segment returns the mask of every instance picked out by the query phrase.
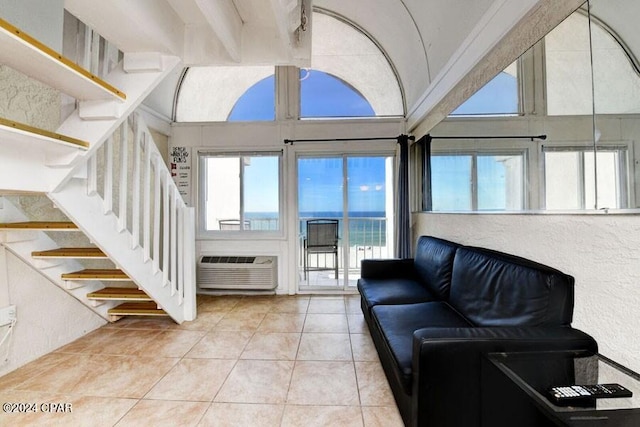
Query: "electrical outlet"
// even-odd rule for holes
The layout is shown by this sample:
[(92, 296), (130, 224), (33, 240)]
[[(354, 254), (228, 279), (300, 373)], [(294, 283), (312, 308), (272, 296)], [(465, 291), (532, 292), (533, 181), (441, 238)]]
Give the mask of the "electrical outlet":
[(16, 307), (15, 305), (11, 305), (0, 309), (0, 326), (5, 326), (10, 324), (17, 319)]

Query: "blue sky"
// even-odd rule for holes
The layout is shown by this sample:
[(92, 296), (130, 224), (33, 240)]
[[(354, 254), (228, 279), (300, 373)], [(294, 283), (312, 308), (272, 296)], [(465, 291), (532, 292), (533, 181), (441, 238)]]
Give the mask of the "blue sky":
[[(350, 85), (332, 75), (315, 70), (301, 70), (301, 117), (371, 117), (376, 115), (371, 106), (363, 96)], [(342, 157), (318, 161), (300, 160), (298, 165), (299, 175), (299, 206), (301, 212), (322, 211), (341, 211), (343, 207), (342, 186)], [(349, 211), (384, 211), (385, 196), (384, 181), (384, 159), (377, 158), (368, 162), (350, 158), (348, 162), (349, 178)], [(447, 162), (442, 159), (434, 159), (433, 182), (434, 207), (443, 206), (447, 209), (470, 210), (470, 163), (462, 158), (451, 158)], [(517, 79), (503, 71), (451, 114), (461, 115), (518, 113)], [(239, 99), (230, 114), (229, 121), (271, 121), (275, 119), (275, 80), (273, 75), (256, 83)], [(260, 212), (277, 210), (277, 187), (264, 187), (268, 175), (274, 172), (264, 161), (256, 161), (251, 167), (251, 173), (246, 177), (245, 202), (248, 211)], [(479, 195), (479, 203), (485, 206), (499, 208), (504, 202), (504, 172), (500, 170), (500, 165), (486, 165), (479, 169), (478, 181), (486, 191)], [(337, 138), (341, 135), (330, 135)]]

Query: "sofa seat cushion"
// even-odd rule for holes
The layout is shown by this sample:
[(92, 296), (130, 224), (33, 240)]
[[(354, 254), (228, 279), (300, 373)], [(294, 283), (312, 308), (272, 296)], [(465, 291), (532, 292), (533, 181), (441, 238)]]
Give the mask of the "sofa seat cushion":
[(429, 291), (427, 287), (415, 280), (409, 279), (371, 279), (361, 278), (358, 282), (358, 289), (364, 301), (365, 301), (369, 312), (374, 305), (389, 304), (408, 304), (431, 301), (439, 299)]
[(427, 327), (467, 327), (472, 326), (465, 318), (461, 316), (450, 306), (444, 302), (434, 301), (414, 304), (382, 305), (377, 305), (373, 307), (371, 312), (373, 320), (384, 340), (386, 346), (383, 350), (389, 354), (379, 356), (389, 358), (398, 368), (394, 370), (397, 376), (396, 380), (401, 383), (405, 393), (411, 394), (412, 386), (412, 369), (413, 331)]

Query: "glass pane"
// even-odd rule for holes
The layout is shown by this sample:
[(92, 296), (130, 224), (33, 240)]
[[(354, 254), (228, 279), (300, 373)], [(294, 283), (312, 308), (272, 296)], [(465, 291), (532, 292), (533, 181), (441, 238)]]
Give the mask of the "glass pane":
[(619, 166), (619, 162), (620, 152), (605, 152), (599, 151), (597, 154), (597, 178), (598, 198), (597, 209), (606, 209), (621, 208), (621, 198), (622, 198), (619, 179), (620, 175)]
[(519, 210), (523, 209), (523, 155), (502, 155), (490, 156), (480, 155), (477, 160), (478, 192), (478, 210)]
[(300, 71), (301, 83), (301, 96), (300, 100), (301, 106), (301, 117), (368, 117), (375, 116), (373, 109), (366, 99), (350, 85), (334, 76), (317, 70), (308, 70), (304, 69)]
[(582, 209), (582, 185), (583, 167), (581, 159), (582, 157), (582, 152), (544, 152), (545, 170), (545, 197), (546, 209)]
[(472, 210), (472, 157), (469, 155), (436, 155), (431, 158), (432, 180), (432, 188), (433, 210)]
[[(233, 120), (273, 120), (275, 112), (275, 83), (273, 66), (250, 66), (246, 67), (220, 66), (189, 67), (179, 90), (179, 96), (176, 108), (176, 122), (187, 122), (228, 121), (234, 108), (239, 109), (234, 114)], [(251, 102), (256, 104), (253, 106), (246, 106)]]
[(228, 121), (270, 121), (275, 120), (275, 76), (271, 75), (255, 84), (244, 93), (237, 101), (228, 117)]
[(251, 230), (272, 231), (279, 229), (279, 158), (275, 156), (256, 156), (252, 157), (243, 157), (244, 175), (244, 217), (248, 224)]
[(393, 226), (390, 216), (393, 204), (393, 195), (391, 189), (387, 185), (391, 178), (391, 158), (379, 157), (347, 157), (348, 180), (348, 207), (350, 260), (349, 264), (353, 272), (359, 268), (361, 259), (370, 258), (387, 258), (392, 256), (389, 234), (389, 227)]
[(206, 159), (206, 176), (205, 180), (206, 190), (206, 211), (205, 230), (238, 229), (240, 218), (240, 157), (214, 157)]
[(549, 115), (591, 115), (593, 111), (591, 60), (589, 37), (589, 24), (585, 16), (579, 13), (573, 13), (545, 37), (546, 82), (547, 92), (547, 110)]
[(298, 178), (299, 182), (298, 191), (300, 217), (316, 218), (321, 217), (341, 217), (343, 210), (343, 198), (342, 194), (343, 188), (343, 163), (342, 158), (307, 158), (298, 160)]
[(450, 115), (513, 115), (519, 113), (519, 97), (517, 69), (517, 62), (513, 62), (508, 68), (501, 72), (454, 111)]

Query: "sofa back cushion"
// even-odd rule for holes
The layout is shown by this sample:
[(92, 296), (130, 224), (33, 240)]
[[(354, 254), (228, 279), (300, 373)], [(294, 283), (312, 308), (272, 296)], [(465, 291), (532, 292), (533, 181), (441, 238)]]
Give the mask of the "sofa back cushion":
[(488, 249), (464, 247), (457, 250), (453, 268), (450, 296), (450, 304), (477, 326), (534, 326), (569, 325), (572, 320), (574, 295), (573, 290), (574, 281), (573, 277), (547, 266), (522, 258)]
[(448, 300), (450, 288), (454, 258), (456, 251), (460, 246), (456, 243), (430, 236), (421, 236), (418, 240), (415, 253), (414, 260), (415, 271), (419, 281), (426, 285), (431, 293), (443, 300)]

